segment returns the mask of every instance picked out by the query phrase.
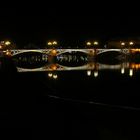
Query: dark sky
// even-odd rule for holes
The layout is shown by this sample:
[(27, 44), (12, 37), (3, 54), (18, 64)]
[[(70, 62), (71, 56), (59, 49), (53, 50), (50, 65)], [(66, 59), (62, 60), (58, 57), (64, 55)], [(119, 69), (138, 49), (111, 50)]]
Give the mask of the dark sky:
[(0, 34), (1, 38), (10, 38), (18, 42), (44, 42), (48, 39), (54, 38), (60, 40), (73, 40), (82, 39), (101, 38), (105, 39), (108, 38), (120, 36), (128, 36), (139, 35), (140, 31), (139, 26), (140, 25), (139, 16), (134, 13), (126, 11), (120, 10), (120, 8), (115, 8), (113, 7), (109, 8), (107, 7), (103, 8), (98, 5), (97, 6), (92, 4), (85, 5), (79, 6), (81, 5), (72, 5), (66, 4), (66, 6), (59, 4), (51, 4), (47, 3), (49, 4), (41, 7), (33, 6), (2, 8), (0, 15), (1, 19), (0, 24)]

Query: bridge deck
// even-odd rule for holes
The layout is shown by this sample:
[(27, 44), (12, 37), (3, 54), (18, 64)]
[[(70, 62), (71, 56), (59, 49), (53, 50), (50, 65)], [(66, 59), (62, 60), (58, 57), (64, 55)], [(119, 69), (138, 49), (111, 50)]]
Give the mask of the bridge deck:
[(36, 52), (48, 54), (53, 55), (57, 55), (62, 54), (68, 52), (83, 52), (83, 53), (95, 55), (95, 54), (97, 55), (101, 53), (112, 51), (121, 52), (125, 54), (127, 54), (133, 49), (27, 49), (29, 50), (25, 49), (16, 49), (12, 50), (8, 50), (10, 51), (12, 56), (23, 53), (30, 52)]

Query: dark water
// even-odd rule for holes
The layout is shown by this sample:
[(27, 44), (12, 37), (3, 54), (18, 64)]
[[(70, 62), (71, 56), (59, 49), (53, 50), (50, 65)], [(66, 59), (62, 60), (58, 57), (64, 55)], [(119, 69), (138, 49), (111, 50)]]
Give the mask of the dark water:
[[(127, 62), (123, 65), (122, 61), (109, 64), (105, 67), (99, 67), (99, 63), (92, 62), (93, 66), (91, 67), (86, 67), (81, 70), (74, 70), (68, 69), (83, 65), (89, 64), (85, 56), (75, 58), (75, 54), (67, 58), (63, 56), (63, 59), (52, 60), (56, 63), (51, 64), (47, 62), (45, 63), (46, 59), (42, 60), (41, 58), (35, 58), (23, 60), (24, 62), (12, 60), (11, 58), (1, 58), (0, 64), (1, 84), (1, 128), (25, 128), (32, 131), (32, 137), (39, 139), (48, 139), (51, 135), (51, 138), (61, 138), (94, 139), (104, 140), (105, 139), (109, 140), (124, 139), (137, 139), (139, 136), (140, 101), (139, 88), (140, 78), (139, 63), (131, 62)], [(42, 62), (42, 67), (50, 65), (50, 67), (39, 71), (35, 65), (39, 67)], [(14, 66), (20, 63), (20, 68), (26, 68), (19, 72)], [(57, 69), (56, 64), (60, 64), (65, 66), (68, 68)], [(120, 63), (120, 67), (114, 67)], [(35, 70), (31, 72), (32, 68)]]

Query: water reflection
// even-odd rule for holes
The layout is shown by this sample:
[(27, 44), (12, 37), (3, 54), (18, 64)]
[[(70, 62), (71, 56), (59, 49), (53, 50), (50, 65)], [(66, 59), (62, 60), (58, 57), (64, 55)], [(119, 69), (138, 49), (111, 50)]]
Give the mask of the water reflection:
[(94, 77), (98, 77), (98, 71), (94, 71)]
[(49, 72), (48, 75), (49, 78), (54, 79), (58, 79), (58, 74), (56, 73)]
[(129, 71), (129, 75), (132, 76), (133, 76), (133, 69), (130, 69)]
[(124, 74), (125, 72), (125, 68), (121, 68), (121, 74)]
[[(31, 56), (26, 59), (25, 55), (22, 59), (21, 55), (17, 60), (14, 57), (15, 64), (22, 64), (17, 66), (18, 71), (22, 73), (18, 74), (24, 79), (25, 78), (24, 82), (21, 80), (23, 83), (31, 83), (27, 81), (30, 81), (31, 79), (32, 85), (39, 85), (46, 88), (47, 93), (58, 96), (59, 95), (63, 97), (77, 99), (85, 99), (97, 101), (102, 102), (108, 102), (114, 104), (114, 99), (116, 104), (121, 102), (123, 104), (127, 97), (125, 93), (127, 88), (131, 93), (135, 94), (134, 89), (137, 89), (138, 80), (140, 80), (138, 75), (140, 67), (140, 62), (130, 61), (121, 61), (118, 63), (102, 63), (93, 58), (92, 59), (87, 56), (76, 56), (74, 53), (72, 56), (68, 54), (68, 59), (66, 55), (55, 57), (48, 57), (47, 60), (49, 61), (43, 63), (35, 56), (34, 57)], [(25, 60), (27, 67), (25, 67), (24, 62), (19, 60)], [(86, 94), (82, 94), (78, 91), (85, 91)], [(68, 90), (71, 94), (65, 94)], [(34, 67), (30, 62), (32, 61), (34, 63)], [(104, 93), (100, 90), (105, 90)], [(10, 73), (8, 68), (7, 72)], [(35, 58), (31, 60), (30, 58)], [(75, 91), (77, 95), (73, 92)], [(40, 56), (37, 57), (40, 58)], [(117, 92), (117, 94), (114, 93)], [(124, 93), (124, 95), (121, 94)]]
[[(140, 68), (140, 64), (130, 63), (132, 62), (126, 62), (114, 65), (104, 64), (103, 64), (96, 62), (91, 62), (93, 63), (89, 62), (91, 63), (86, 63), (85, 65), (77, 66), (73, 67), (75, 66), (64, 66), (56, 63), (50, 64), (46, 64), (46, 65), (42, 67), (32, 68), (25, 68), (19, 67), (17, 66), (19, 72), (37, 71), (66, 71), (81, 70), (88, 70), (90, 71), (87, 71), (87, 75), (89, 75), (90, 77), (91, 73), (90, 70), (97, 70), (97, 71), (102, 70), (118, 70), (120, 69), (122, 74), (126, 73), (125, 72), (125, 69), (130, 69), (139, 70)], [(97, 75), (96, 73), (95, 75)]]
[[(140, 62), (131, 61), (135, 59), (131, 59), (120, 61), (118, 59), (117, 63), (109, 63), (105, 63), (103, 58), (102, 61), (98, 61), (98, 60), (94, 58), (84, 54), (71, 53), (67, 53), (59, 55), (55, 57), (48, 56), (44, 54), (36, 53), (32, 54), (32, 56), (29, 52), (28, 54), (24, 55), (23, 54), (17, 57), (14, 57), (13, 60), (14, 60), (18, 70), (18, 72), (25, 72), (49, 71), (50, 73), (48, 73), (48, 77), (55, 79), (59, 78), (58, 77), (58, 75), (56, 74), (51, 73), (51, 72), (56, 71), (80, 71), (85, 70), (87, 74), (87, 76), (91, 76), (98, 77), (99, 75), (99, 71), (106, 70), (110, 70), (115, 71), (119, 70), (122, 75), (127, 74), (131, 77), (134, 75), (134, 71), (138, 71), (140, 68)], [(128, 73), (126, 72), (129, 71)]]
[(91, 70), (88, 70), (87, 72), (87, 76), (91, 76)]
[(98, 77), (98, 71), (87, 70), (87, 76), (91, 76), (94, 75), (94, 77)]

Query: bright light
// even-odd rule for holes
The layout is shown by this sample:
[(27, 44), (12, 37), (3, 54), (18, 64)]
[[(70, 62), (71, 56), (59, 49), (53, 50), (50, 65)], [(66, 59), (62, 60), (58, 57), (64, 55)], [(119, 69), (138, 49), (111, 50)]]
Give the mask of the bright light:
[(140, 69), (140, 64), (138, 64), (132, 63), (131, 66), (132, 69)]
[(91, 42), (87, 42), (87, 46), (91, 46)]
[(92, 44), (97, 45), (100, 44), (96, 41), (93, 41), (95, 42)]
[(0, 44), (0, 49), (2, 49), (2, 46)]
[(48, 42), (48, 45), (51, 46), (52, 44), (52, 42)]
[(52, 77), (54, 75), (52, 73), (48, 73), (48, 77)]
[(51, 67), (52, 70), (56, 70), (57, 68), (57, 67), (54, 63)]
[(129, 42), (130, 45), (134, 45), (134, 42)]
[(5, 45), (7, 45), (7, 46), (11, 44), (11, 42), (9, 41), (5, 41)]
[(56, 75), (55, 73), (53, 76), (54, 79), (57, 79), (58, 77), (57, 73)]
[(12, 54), (8, 51), (6, 51), (6, 55), (10, 56)]
[(125, 42), (121, 42), (121, 45), (124, 46), (125, 44)]
[(124, 74), (125, 73), (125, 69), (123, 68), (121, 68), (121, 74)]
[(129, 76), (133, 76), (133, 69), (130, 69), (129, 72)]
[(53, 55), (56, 55), (57, 51), (54, 49), (51, 51)]
[(52, 45), (53, 43), (53, 45), (57, 45), (57, 41), (53, 41)]
[(94, 77), (98, 77), (98, 71), (95, 71), (94, 73)]
[(87, 71), (87, 75), (90, 76), (91, 76), (91, 71), (89, 71), (91, 70)]

